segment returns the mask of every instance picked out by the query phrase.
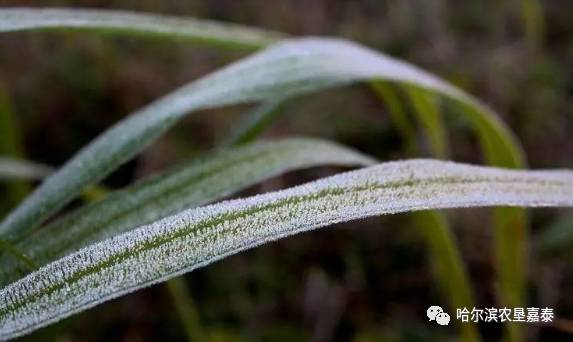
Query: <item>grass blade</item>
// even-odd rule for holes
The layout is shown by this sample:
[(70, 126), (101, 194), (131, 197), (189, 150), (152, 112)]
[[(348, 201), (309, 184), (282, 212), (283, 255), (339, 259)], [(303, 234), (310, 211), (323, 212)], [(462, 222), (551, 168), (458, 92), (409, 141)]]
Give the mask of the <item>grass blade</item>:
[(464, 104), (473, 111), (462, 111), (480, 120), (481, 128), (488, 133), (488, 137), (502, 143), (497, 145), (499, 149), (506, 148), (511, 157), (520, 156), (518, 144), (504, 124), (489, 109), (467, 94), (428, 73), (408, 64), (344, 40), (310, 38), (286, 41), (240, 61), (190, 84), (151, 104), (109, 129), (84, 148), (46, 181), (0, 224), (0, 235), (15, 237), (33, 229), (76, 196), (87, 186), (99, 181), (116, 168), (137, 154), (190, 111), (227, 105), (296, 95), (357, 81), (375, 79), (384, 79), (409, 83), (440, 92)]
[[(288, 139), (272, 142), (261, 142), (230, 149), (225, 149), (208, 154), (189, 163), (175, 168), (163, 174), (154, 176), (126, 189), (112, 193), (103, 200), (83, 207), (14, 244), (16, 248), (26, 252), (27, 256), (42, 265), (66, 255), (87, 245), (129, 230), (140, 225), (146, 224), (188, 208), (193, 207), (217, 200), (264, 180), (291, 170), (326, 165), (354, 166), (372, 165), (376, 161), (357, 152), (337, 144), (317, 139)], [(19, 261), (4, 257), (0, 262), (0, 285), (4, 285), (21, 277), (27, 270)]]
[(277, 100), (274, 100), (264, 103), (251, 112), (247, 113), (240, 123), (237, 124), (236, 130), (233, 131), (227, 140), (223, 142), (223, 146), (230, 146), (243, 144), (252, 141), (266, 129), (272, 122), (281, 110), (284, 109), (286, 99), (281, 99)]
[(28, 30), (50, 30), (76, 29), (118, 32), (184, 39), (199, 43), (237, 48), (259, 48), (267, 45), (284, 36), (278, 33), (239, 25), (192, 18), (182, 18), (153, 14), (148, 14), (114, 10), (74, 9), (55, 8), (45, 9), (19, 8), (10, 8), (8, 9), (0, 9), (0, 32), (6, 32)]
[[(445, 298), (448, 298), (453, 313), (458, 308), (471, 308), (476, 306), (474, 296), (467, 271), (465, 267), (456, 242), (449, 224), (444, 214), (438, 211), (423, 211), (414, 213), (413, 217), (420, 230), (425, 234), (425, 239), (428, 245), (430, 260), (434, 267), (436, 274), (436, 279)], [(476, 325), (471, 324), (465, 324), (457, 322), (460, 333), (460, 341), (481, 341)]]
[[(528, 227), (528, 219), (524, 210), (517, 208), (495, 208), (494, 213), (494, 234), (496, 262), (498, 279), (497, 284), (500, 304), (509, 307), (523, 307), (525, 302), (527, 271), (528, 239), (529, 234)], [(511, 168), (518, 168), (526, 166), (523, 156), (510, 145), (508, 140), (501, 138), (500, 132), (495, 132), (497, 128), (484, 122), (482, 114), (471, 106), (460, 104), (459, 108), (469, 119), (476, 129), (485, 158), (488, 164)], [(510, 341), (518, 341), (522, 340), (520, 325), (515, 323), (507, 323)]]
[(0, 153), (14, 157), (21, 157), (23, 153), (22, 138), (20, 134), (20, 128), (13, 112), (11, 102), (7, 92), (3, 85), (0, 82), (0, 138)]
[[(475, 301), (469, 278), (456, 242), (445, 214), (438, 211), (428, 211), (426, 212), (415, 213), (414, 217), (421, 229), (426, 232), (426, 239), (439, 283), (444, 295), (449, 298), (452, 311), (456, 308), (475, 307)], [(406, 90), (414, 109), (414, 113), (421, 125), (425, 134), (430, 155), (435, 158), (444, 159), (449, 156), (449, 145), (442, 115), (435, 95), (423, 89), (407, 85)], [(476, 325), (458, 323), (461, 340), (466, 341), (481, 341)]]
[(32, 180), (42, 180), (53, 172), (53, 168), (48, 166), (24, 160), (23, 160), (0, 156), (0, 180), (11, 180), (15, 179)]
[[(527, 277), (528, 236), (529, 236), (527, 215), (523, 209), (515, 208), (494, 208), (494, 236), (497, 273), (497, 283), (500, 304), (509, 307), (525, 307), (525, 300)], [(500, 131), (500, 127), (486, 122), (481, 112), (474, 107), (458, 102), (460, 111), (470, 120), (475, 127), (487, 164), (510, 168), (521, 168), (526, 166), (525, 159), (522, 154), (511, 141), (503, 137), (504, 132)], [(516, 323), (507, 323), (509, 338), (512, 342), (522, 340), (521, 326)]]
[(393, 88), (393, 85), (387, 82), (374, 81), (370, 83), (375, 93), (387, 107), (387, 111), (393, 123), (405, 142), (405, 151), (408, 156), (412, 156), (416, 155), (417, 145), (416, 128), (402, 104), (399, 92)]
[[(0, 180), (6, 176), (18, 176), (9, 171), (15, 170), (5, 163), (12, 164), (3, 160), (2, 154), (13, 158), (21, 158), (23, 155), (22, 139), (20, 135), (20, 128), (14, 115), (8, 93), (0, 82)], [(31, 190), (31, 186), (27, 182), (20, 180), (16, 180), (6, 184), (6, 204), (5, 208), (1, 200), (0, 202), (0, 215), (4, 215), (9, 209), (16, 206)]]
[[(465, 268), (457, 245), (445, 215), (437, 211), (422, 211), (413, 214), (414, 220), (419, 228), (428, 247), (430, 257), (442, 295), (448, 299), (451, 308), (474, 307), (475, 301), (467, 272)], [(414, 111), (423, 128), (429, 143), (429, 149), (432, 156), (443, 158), (447, 156), (448, 144), (439, 107), (432, 95), (421, 89), (409, 86), (406, 90), (412, 102)], [(391, 117), (408, 143), (407, 148), (416, 149), (417, 139), (414, 127), (410, 126), (410, 122), (397, 94), (388, 84), (377, 82), (373, 84), (375, 92), (385, 101), (389, 101), (388, 107)], [(460, 336), (462, 341), (479, 341), (480, 337), (475, 326), (468, 324), (459, 324)]]
[(194, 342), (207, 341), (207, 337), (201, 326), (199, 319), (199, 316), (195, 308), (195, 304), (188, 290), (183, 277), (177, 277), (169, 280), (166, 284), (169, 293), (172, 298), (175, 307), (186, 334), (188, 341)]
[[(525, 302), (528, 238), (529, 234), (526, 214), (524, 210), (516, 208), (495, 208), (494, 213), (494, 235), (499, 297), (500, 303), (505, 306), (512, 307), (523, 307)], [(469, 120), (476, 131), (486, 162), (490, 165), (511, 168), (522, 168), (526, 166), (525, 159), (518, 143), (498, 121), (497, 117), (488, 114), (488, 109), (480, 108), (469, 103), (458, 102), (459, 112)], [(519, 342), (522, 338), (519, 324), (508, 323), (510, 340)], [(435, 129), (427, 132), (427, 137), (438, 142), (444, 134), (442, 129)], [(425, 126), (431, 127), (433, 120), (422, 116), (422, 122), (426, 121)], [(435, 152), (440, 152), (441, 147), (434, 148)]]
[(50, 264), (1, 290), (0, 295), (0, 339), (17, 337), (108, 300), (184, 273), (244, 250), (287, 236), (336, 223), (377, 215), (431, 209), (484, 206), (573, 206), (573, 171), (515, 171), (432, 160), (411, 160), (383, 164), (330, 177), (286, 190), (221, 203), (189, 210), (90, 246)]
[(431, 156), (435, 158), (446, 159), (449, 155), (447, 138), (443, 118), (439, 109), (435, 95), (423, 89), (417, 88), (409, 85), (406, 89), (414, 108), (414, 112), (418, 120), (421, 124), (426, 137), (428, 147)]

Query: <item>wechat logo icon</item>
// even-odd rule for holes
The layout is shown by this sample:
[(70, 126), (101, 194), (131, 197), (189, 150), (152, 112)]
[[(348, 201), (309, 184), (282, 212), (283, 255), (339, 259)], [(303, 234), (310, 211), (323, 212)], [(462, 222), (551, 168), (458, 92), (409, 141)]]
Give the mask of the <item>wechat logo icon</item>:
[(427, 316), (429, 319), (429, 321), (435, 321), (440, 325), (444, 325), (442, 326), (448, 325), (450, 321), (450, 317), (449, 314), (445, 313), (441, 307), (439, 306), (430, 306), (427, 310)]

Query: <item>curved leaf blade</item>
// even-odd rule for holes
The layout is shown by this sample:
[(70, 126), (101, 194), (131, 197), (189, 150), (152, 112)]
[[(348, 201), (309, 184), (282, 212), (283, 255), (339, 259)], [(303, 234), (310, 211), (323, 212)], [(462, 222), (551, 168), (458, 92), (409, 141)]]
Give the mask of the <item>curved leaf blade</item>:
[(333, 39), (309, 38), (285, 41), (222, 69), (184, 87), (153, 103), (115, 125), (86, 146), (59, 170), (49, 178), (0, 224), (0, 235), (21, 235), (33, 229), (76, 196), (87, 186), (97, 182), (145, 148), (180, 118), (191, 111), (247, 102), (260, 101), (296, 95), (362, 80), (383, 79), (415, 84), (421, 87), (442, 93), (462, 103), (473, 111), (463, 111), (475, 120), (479, 120), (481, 126), (501, 146), (512, 152), (512, 156), (521, 156), (519, 146), (509, 131), (496, 115), (476, 99), (436, 77), (418, 68), (348, 41)]
[(44, 178), (51, 174), (54, 171), (51, 167), (24, 160), (0, 156), (0, 180), (18, 179), (33, 180), (39, 180)]
[(432, 157), (442, 159), (447, 159), (450, 154), (448, 141), (442, 113), (439, 108), (435, 95), (423, 89), (419, 89), (410, 85), (406, 90), (414, 109), (414, 113), (423, 128), (425, 138), (429, 153)]
[(557, 206), (573, 206), (573, 171), (515, 171), (432, 160), (412, 160), (386, 163), (356, 171), (344, 173), (289, 189), (188, 210), (85, 248), (46, 266), (0, 291), (0, 339), (17, 337), (108, 300), (187, 272), (241, 251), (287, 236), (336, 223), (377, 215), (429, 209), (486, 206), (521, 206), (534, 207)]
[(0, 32), (7, 32), (27, 30), (68, 29), (87, 29), (103, 31), (134, 33), (192, 40), (200, 43), (249, 48), (260, 48), (276, 41), (284, 36), (280, 33), (233, 24), (193, 18), (184, 18), (153, 14), (131, 12), (127, 11), (109, 10), (51, 8), (43, 9), (20, 8), (0, 9)]
[[(87, 205), (37, 231), (15, 244), (17, 249), (25, 252), (27, 257), (42, 265), (64, 256), (85, 246), (192, 207), (202, 205), (222, 198), (254, 184), (292, 170), (326, 165), (349, 166), (365, 166), (375, 164), (375, 160), (360, 153), (338, 144), (318, 139), (292, 138), (278, 141), (253, 143), (239, 147), (224, 149), (207, 154), (202, 157), (158, 175), (151, 177), (125, 189), (111, 193), (101, 201)], [(20, 278), (28, 270), (23, 264), (12, 258), (3, 258), (0, 262), (0, 286)]]

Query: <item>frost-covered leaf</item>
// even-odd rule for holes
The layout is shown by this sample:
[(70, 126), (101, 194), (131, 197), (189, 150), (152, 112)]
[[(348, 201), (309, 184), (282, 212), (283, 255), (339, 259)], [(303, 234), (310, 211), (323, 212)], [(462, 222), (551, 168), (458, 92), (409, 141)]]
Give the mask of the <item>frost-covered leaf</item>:
[(70, 28), (133, 33), (186, 39), (208, 44), (240, 46), (248, 48), (256, 48), (264, 46), (278, 39), (284, 35), (278, 33), (239, 25), (193, 18), (182, 18), (153, 14), (149, 14), (112, 10), (74, 9), (55, 8), (45, 9), (19, 8), (0, 9), (0, 32), (5, 32), (27, 30), (65, 29)]
[[(324, 165), (355, 166), (371, 165), (375, 163), (373, 159), (337, 144), (317, 139), (288, 139), (279, 141), (254, 143), (240, 147), (225, 149), (208, 154), (184, 165), (179, 166), (165, 173), (151, 177), (123, 190), (112, 193), (102, 200), (83, 207), (28, 236), (14, 245), (37, 264), (42, 265), (66, 255), (87, 245), (118, 234), (178, 212), (222, 198), (263, 180), (291, 170)], [(20, 262), (12, 258), (1, 258), (0, 263), (0, 286), (20, 278), (21, 273), (29, 270)]]
[(180, 118), (188, 113), (196, 110), (254, 101), (261, 101), (287, 97), (367, 79), (383, 79), (410, 83), (442, 93), (464, 104), (469, 109), (462, 112), (477, 124), (478, 129), (486, 132), (489, 144), (495, 144), (501, 159), (513, 160), (521, 156), (518, 146), (504, 124), (487, 108), (477, 100), (436, 77), (411, 65), (348, 41), (335, 39), (306, 38), (284, 41), (187, 85), (149, 105), (110, 128), (78, 153), (59, 170), (49, 178), (0, 224), (0, 233), (4, 235), (20, 235), (34, 228), (80, 193), (85, 187), (98, 181), (145, 148)]
[(23, 160), (0, 156), (0, 180), (17, 179), (36, 180), (43, 179), (54, 171), (51, 167)]
[(287, 236), (336, 223), (377, 215), (429, 209), (486, 206), (520, 206), (533, 207), (556, 206), (573, 206), (573, 171), (515, 171), (432, 160), (411, 160), (386, 163), (322, 179), (289, 189), (188, 210), (92, 245), (52, 263), (0, 290), (0, 338), (5, 339), (19, 336), (105, 301), (187, 272), (241, 251)]

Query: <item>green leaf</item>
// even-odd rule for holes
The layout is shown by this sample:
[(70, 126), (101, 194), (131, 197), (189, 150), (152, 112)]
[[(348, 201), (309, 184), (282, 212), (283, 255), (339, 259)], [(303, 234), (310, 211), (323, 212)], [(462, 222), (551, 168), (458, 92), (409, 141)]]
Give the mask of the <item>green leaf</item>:
[(0, 32), (6, 32), (28, 30), (52, 30), (75, 29), (105, 31), (156, 36), (166, 38), (178, 38), (211, 45), (248, 48), (259, 48), (267, 45), (283, 37), (280, 33), (233, 24), (193, 18), (182, 18), (153, 14), (149, 14), (112, 10), (74, 9), (47, 9), (11, 8), (9, 9), (0, 9)]
[(435, 158), (444, 159), (448, 157), (449, 153), (448, 143), (442, 114), (436, 102), (437, 100), (434, 94), (427, 92), (426, 90), (417, 88), (409, 85), (406, 89), (414, 108), (414, 112), (418, 120), (421, 124), (423, 128), (431, 156)]
[[(217, 200), (264, 180), (292, 170), (324, 165), (357, 166), (372, 165), (376, 161), (357, 152), (337, 144), (317, 139), (288, 139), (280, 141), (255, 143), (234, 148), (224, 149), (211, 153), (159, 175), (151, 177), (123, 190), (113, 192), (102, 200), (85, 206), (37, 231), (15, 244), (17, 249), (25, 252), (27, 256), (41, 266), (90, 244), (157, 220), (185, 209)], [(21, 277), (28, 269), (15, 259), (3, 258), (0, 261), (0, 285), (4, 285)]]
[[(465, 268), (463, 262), (459, 249), (445, 215), (441, 212), (437, 211), (423, 211), (414, 213), (413, 217), (416, 225), (423, 234), (429, 250), (430, 262), (434, 267), (436, 278), (443, 296), (449, 301), (452, 312), (459, 308), (471, 308), (476, 306), (474, 296), (469, 277)], [(476, 326), (472, 324), (464, 324), (454, 320), (460, 330), (460, 340), (465, 341), (479, 341), (480, 337)]]
[[(528, 239), (527, 218), (524, 210), (516, 208), (496, 208), (494, 212), (494, 234), (499, 296), (502, 305), (512, 307), (524, 307), (526, 280), (526, 263)], [(504, 127), (496, 116), (484, 114), (483, 110), (468, 103), (458, 102), (457, 107), (459, 113), (464, 115), (474, 125), (486, 162), (491, 165), (512, 168), (522, 168), (526, 166), (525, 159), (517, 140)], [(414, 107), (418, 109), (417, 113), (434, 153), (445, 154), (446, 150), (442, 142), (445, 136), (445, 131), (436, 117), (434, 109), (424, 109), (429, 102), (425, 101), (417, 101), (414, 97)], [(518, 324), (509, 323), (511, 340), (516, 341), (521, 340)], [(376, 89), (385, 99), (389, 96)]]
[(1, 82), (0, 85), (0, 153), (14, 157), (19, 157), (23, 154), (22, 138), (20, 134), (20, 128), (13, 112), (11, 102), (8, 94), (3, 84)]
[[(443, 295), (449, 302), (451, 309), (476, 306), (469, 278), (454, 237), (445, 215), (437, 211), (423, 211), (414, 213), (413, 217), (428, 246), (430, 260), (434, 267), (437, 280)], [(414, 113), (420, 122), (428, 140), (428, 149), (432, 157), (446, 158), (449, 148), (441, 113), (434, 95), (410, 85), (406, 90), (413, 105)], [(397, 94), (389, 85), (378, 82), (373, 84), (375, 90), (388, 104), (390, 115), (412, 150), (416, 148), (417, 140), (415, 129), (410, 126), (409, 120)], [(470, 324), (458, 324), (461, 341), (479, 341), (480, 337), (476, 327)]]
[(238, 123), (236, 129), (231, 134), (223, 143), (224, 146), (229, 146), (238, 145), (253, 141), (265, 129), (271, 124), (274, 119), (283, 108), (287, 100), (285, 99), (280, 99), (276, 100), (272, 100), (261, 105), (251, 112), (247, 113), (245, 117)]
[(401, 103), (401, 99), (397, 90), (393, 86), (393, 85), (387, 82), (375, 81), (371, 83), (373, 89), (376, 94), (382, 101), (386, 105), (388, 114), (402, 137), (405, 141), (405, 145), (406, 154), (412, 156), (416, 154), (417, 146), (416, 127), (408, 115), (404, 107)]
[(473, 120), (479, 119), (480, 128), (487, 133), (490, 140), (499, 142), (497, 149), (506, 150), (511, 157), (520, 156), (518, 145), (507, 128), (489, 109), (467, 94), (432, 75), (413, 66), (348, 41), (335, 39), (310, 38), (285, 41), (209, 75), (182, 88), (151, 104), (113, 126), (80, 151), (59, 170), (51, 176), (0, 224), (0, 234), (13, 237), (20, 236), (38, 226), (52, 214), (74, 198), (89, 185), (99, 181), (112, 171), (141, 151), (181, 118), (191, 111), (253, 101), (262, 101), (292, 96), (357, 81), (375, 79), (385, 79), (413, 84), (442, 93), (462, 103), (471, 109), (460, 113), (469, 113)]
[[(0, 83), (0, 180), (7, 176), (11, 178), (15, 175), (9, 172), (15, 169), (5, 163), (12, 164), (10, 160), (6, 161), (2, 156), (13, 158), (21, 158), (23, 154), (22, 138), (20, 134), (20, 128), (13, 112), (11, 102), (9, 96), (2, 83)], [(31, 185), (24, 181), (19, 180), (10, 182), (6, 185), (7, 194), (6, 195), (6, 202), (7, 206), (4, 208), (2, 205), (4, 201), (0, 201), (0, 215), (5, 215), (4, 209), (14, 207), (31, 191)], [(5, 169), (8, 165), (8, 170)]]
[(0, 338), (5, 339), (17, 337), (108, 300), (190, 271), (244, 250), (291, 235), (336, 223), (377, 215), (431, 209), (486, 206), (526, 206), (530, 207), (573, 206), (573, 171), (517, 171), (431, 160), (411, 160), (386, 163), (360, 170), (340, 174), (286, 190), (191, 209), (92, 245), (52, 263), (0, 290)]
[(168, 293), (172, 298), (174, 305), (184, 329), (188, 340), (192, 342), (199, 341), (207, 341), (206, 335), (201, 326), (195, 303), (187, 287), (183, 277), (175, 277), (166, 282)]

